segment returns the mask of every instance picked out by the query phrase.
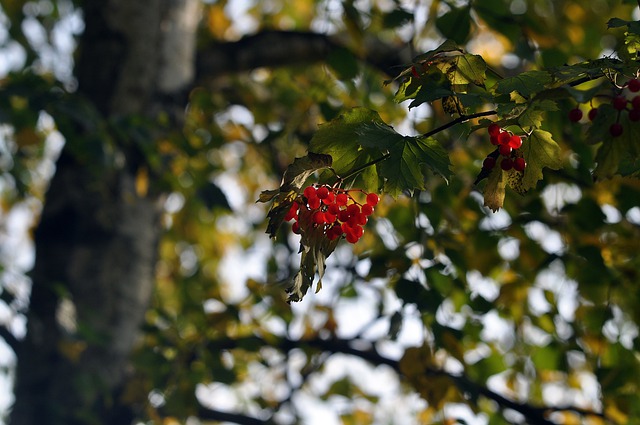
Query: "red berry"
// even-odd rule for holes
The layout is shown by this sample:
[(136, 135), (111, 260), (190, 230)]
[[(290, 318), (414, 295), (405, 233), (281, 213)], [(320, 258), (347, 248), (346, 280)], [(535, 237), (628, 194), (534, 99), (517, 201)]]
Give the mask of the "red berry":
[(612, 104), (614, 108), (615, 109), (620, 111), (626, 109), (627, 103), (627, 99), (623, 96), (617, 96), (613, 99)]
[(577, 122), (581, 120), (583, 116), (583, 114), (582, 110), (577, 107), (575, 108), (570, 110), (568, 116), (569, 120), (572, 122)]
[(634, 78), (634, 79), (629, 80), (627, 88), (632, 92), (636, 92), (640, 91), (640, 80)]
[(308, 204), (310, 209), (312, 210), (317, 209), (319, 208), (321, 204), (321, 200), (316, 196), (315, 196), (308, 198)]
[(493, 123), (488, 126), (488, 132), (490, 136), (495, 137), (496, 137), (500, 134), (501, 130), (500, 126), (498, 125), (499, 124)]
[(491, 136), (490, 138), (490, 142), (492, 145), (496, 145), (496, 146), (500, 144), (499, 139), (498, 141), (498, 136)]
[(610, 126), (609, 130), (612, 137), (617, 137), (623, 134), (623, 126), (619, 123), (614, 123)]
[(496, 159), (492, 157), (489, 156), (485, 158), (483, 162), (483, 169), (490, 170), (494, 168), (496, 163)]
[(591, 108), (588, 113), (588, 117), (590, 121), (594, 121), (598, 113), (598, 109), (596, 108)]
[(368, 193), (366, 197), (366, 203), (371, 206), (374, 207), (378, 204), (379, 200), (379, 196), (377, 194), (373, 193)]
[(498, 135), (498, 141), (500, 145), (508, 145), (511, 135), (507, 132), (503, 132)]
[(523, 157), (517, 157), (513, 162), (513, 167), (516, 171), (523, 172), (526, 167), (526, 163)]
[(294, 222), (292, 226), (292, 232), (296, 234), (300, 234), (300, 229), (299, 224), (298, 222)]
[(348, 200), (348, 196), (344, 193), (339, 193), (336, 197), (336, 204), (339, 206), (343, 206), (347, 204)]
[(331, 224), (335, 222), (337, 217), (336, 216), (335, 214), (332, 214), (328, 212), (324, 212), (324, 218), (326, 223)]
[(415, 66), (412, 66), (411, 68), (411, 72), (414, 77), (416, 78), (420, 78), (420, 76)]
[(362, 206), (361, 211), (365, 216), (368, 216), (372, 214), (374, 209), (371, 205), (367, 204), (366, 204)]
[(321, 186), (323, 187), (318, 188), (316, 192), (316, 196), (321, 199), (323, 199), (327, 198), (329, 194), (329, 189), (325, 186)]
[(329, 190), (327, 197), (321, 200), (325, 205), (329, 205), (334, 204), (335, 200), (335, 196), (334, 192), (330, 191)]
[(343, 222), (343, 223), (348, 221), (349, 217), (349, 212), (348, 214), (347, 210), (342, 210), (338, 213), (337, 217), (339, 221)]
[(631, 101), (633, 109), (640, 109), (640, 95), (636, 96), (635, 96)]
[(511, 154), (512, 148), (508, 145), (502, 145), (499, 147), (499, 151), (500, 155), (507, 157), (508, 156)]
[(346, 210), (349, 216), (353, 216), (359, 213), (360, 213), (360, 206), (356, 204), (350, 204), (347, 208)]
[(336, 204), (332, 204), (328, 206), (327, 211), (327, 212), (331, 214), (336, 215), (339, 213), (340, 209), (340, 207)]
[(501, 168), (506, 171), (510, 170), (513, 166), (513, 161), (509, 158), (503, 158), (500, 164)]
[(640, 120), (640, 109), (631, 109), (633, 110), (629, 111), (629, 120), (633, 122), (636, 122)]
[(298, 211), (299, 205), (297, 202), (293, 202), (291, 206), (284, 219), (285, 221), (289, 221), (297, 217), (298, 215)]
[(510, 138), (508, 145), (509, 146), (513, 149), (515, 150), (519, 149), (522, 145), (522, 139), (520, 136), (516, 135), (512, 135)]
[(317, 225), (320, 225), (325, 223), (326, 222), (324, 213), (321, 211), (317, 211), (313, 214), (312, 219), (313, 223)]
[(360, 239), (352, 232), (347, 232), (346, 235), (346, 240), (350, 243), (355, 244)]
[(309, 186), (305, 188), (303, 193), (306, 198), (316, 197), (316, 191), (315, 187), (311, 186)]

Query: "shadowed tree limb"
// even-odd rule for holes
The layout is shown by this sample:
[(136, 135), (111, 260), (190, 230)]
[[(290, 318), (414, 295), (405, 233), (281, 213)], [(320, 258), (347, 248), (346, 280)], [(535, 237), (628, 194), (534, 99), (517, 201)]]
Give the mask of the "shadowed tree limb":
[[(363, 359), (374, 365), (387, 365), (402, 376), (399, 361), (380, 355), (371, 341), (338, 338), (324, 339), (319, 338), (303, 340), (295, 340), (287, 338), (268, 340), (255, 336), (241, 338), (210, 341), (207, 348), (212, 351), (260, 346), (270, 346), (285, 351), (296, 349), (312, 348), (332, 353), (338, 353), (350, 355)], [(556, 423), (548, 419), (547, 415), (554, 412), (571, 411), (583, 416), (592, 416), (607, 419), (602, 413), (592, 411), (571, 406), (539, 407), (509, 399), (486, 387), (473, 381), (464, 374), (457, 374), (438, 369), (431, 368), (427, 373), (433, 376), (443, 376), (449, 378), (461, 392), (472, 398), (482, 396), (495, 402), (501, 410), (512, 410), (519, 413), (525, 417), (526, 422), (532, 425), (556, 425)]]
[[(199, 51), (196, 68), (196, 81), (200, 82), (209, 78), (265, 67), (276, 67), (306, 63), (307, 64), (326, 60), (334, 50), (348, 48), (337, 36), (311, 32), (266, 30), (233, 42), (218, 42), (212, 43)], [(404, 48), (387, 44), (375, 38), (370, 38), (365, 42), (364, 53), (359, 54), (352, 52), (358, 58), (384, 73), (390, 76), (394, 76), (403, 68), (398, 68), (399, 64), (410, 62), (411, 58), (408, 45)]]

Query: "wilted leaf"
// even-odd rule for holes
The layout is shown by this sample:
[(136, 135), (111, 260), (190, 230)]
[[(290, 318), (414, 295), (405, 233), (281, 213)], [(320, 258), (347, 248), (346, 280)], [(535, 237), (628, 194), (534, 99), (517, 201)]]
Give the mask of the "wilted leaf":
[(332, 159), (330, 155), (320, 154), (309, 152), (307, 156), (295, 159), (293, 163), (289, 165), (285, 172), (279, 189), (275, 190), (266, 190), (261, 193), (257, 202), (265, 202), (274, 201), (267, 215), (269, 221), (266, 232), (273, 238), (274, 238), (293, 202), (298, 195), (307, 179), (316, 171), (330, 167), (332, 163)]
[(504, 202), (505, 194), (506, 179), (504, 177), (504, 172), (500, 167), (501, 158), (489, 175), (487, 181), (487, 183), (484, 189), (484, 205), (491, 209), (494, 213), (502, 207)]

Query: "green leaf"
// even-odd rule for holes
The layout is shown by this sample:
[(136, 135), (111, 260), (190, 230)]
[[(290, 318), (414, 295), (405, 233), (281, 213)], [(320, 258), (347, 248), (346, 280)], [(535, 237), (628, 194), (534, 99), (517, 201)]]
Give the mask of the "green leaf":
[(359, 69), (358, 62), (351, 50), (344, 48), (335, 48), (337, 49), (332, 49), (327, 58), (327, 62), (337, 73), (339, 78), (343, 80), (349, 80), (354, 78), (358, 75)]
[(515, 91), (526, 98), (530, 97), (534, 94), (544, 90), (546, 84), (551, 83), (551, 75), (546, 71), (528, 71), (513, 77), (503, 79), (496, 84), (496, 92), (499, 94), (509, 94)]
[(544, 100), (536, 100), (532, 101), (518, 118), (518, 124), (526, 131), (540, 127), (542, 124), (544, 112), (558, 110), (556, 102), (546, 99)]
[(396, 197), (405, 190), (412, 194), (414, 190), (420, 190), (425, 188), (426, 173), (425, 167), (447, 179), (451, 176), (449, 159), (446, 151), (434, 138), (409, 137), (401, 135), (385, 124), (373, 123), (362, 127), (359, 139), (362, 146), (378, 150), (388, 155), (388, 158), (377, 165), (378, 175), (384, 179), (384, 190), (392, 196)]
[(356, 167), (363, 154), (362, 149), (358, 142), (358, 131), (364, 125), (373, 122), (383, 123), (377, 112), (366, 108), (355, 108), (348, 111), (327, 123), (323, 124), (311, 139), (309, 149), (310, 151), (329, 155), (333, 158), (333, 168), (338, 175), (345, 175), (350, 171)]
[(447, 76), (452, 85), (465, 85), (470, 83), (478, 86), (482, 86), (486, 78), (486, 74), (487, 65), (480, 55), (466, 54), (449, 57), (435, 65)]
[(525, 169), (522, 184), (522, 190), (525, 191), (535, 187), (538, 181), (543, 178), (542, 169), (546, 167), (553, 169), (560, 169), (562, 165), (561, 156), (561, 150), (558, 144), (552, 138), (552, 134), (536, 128), (524, 142), (521, 148), (527, 165)]

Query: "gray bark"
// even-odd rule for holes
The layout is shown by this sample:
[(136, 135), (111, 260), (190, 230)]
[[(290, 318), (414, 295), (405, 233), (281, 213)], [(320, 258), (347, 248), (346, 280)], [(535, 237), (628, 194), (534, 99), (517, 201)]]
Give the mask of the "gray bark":
[[(40, 223), (35, 234), (36, 262), (32, 275), (33, 285), (26, 338), (19, 345), (15, 392), (16, 401), (9, 418), (14, 425), (49, 424), (125, 424), (131, 422), (135, 413), (119, 404), (119, 395), (130, 374), (129, 357), (139, 337), (139, 330), (152, 293), (157, 247), (160, 234), (161, 197), (157, 192), (136, 193), (135, 176), (145, 160), (129, 140), (111, 139), (116, 153), (103, 159), (118, 159), (100, 166), (79, 156), (69, 146), (96, 142), (89, 132), (78, 129), (77, 134), (65, 136), (82, 139), (67, 141), (49, 190)], [(86, 31), (80, 43), (80, 54), (76, 70), (80, 92), (99, 110), (105, 121), (117, 117), (140, 116), (153, 119), (158, 111), (177, 108), (171, 99), (185, 99), (180, 93), (190, 85), (194, 72), (195, 31), (199, 13), (198, 0), (92, 0), (84, 4)]]

